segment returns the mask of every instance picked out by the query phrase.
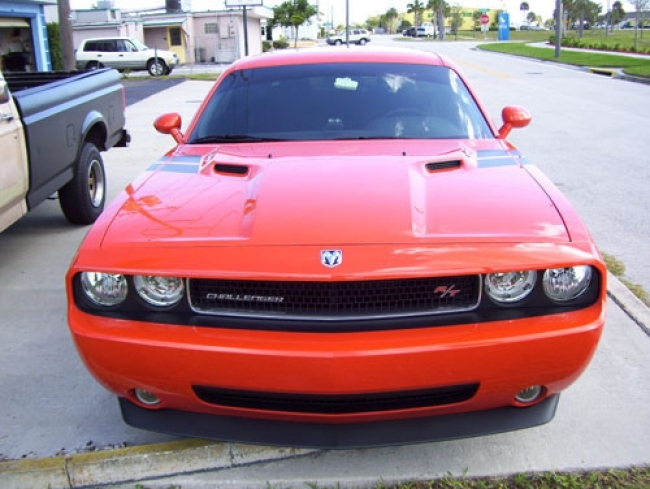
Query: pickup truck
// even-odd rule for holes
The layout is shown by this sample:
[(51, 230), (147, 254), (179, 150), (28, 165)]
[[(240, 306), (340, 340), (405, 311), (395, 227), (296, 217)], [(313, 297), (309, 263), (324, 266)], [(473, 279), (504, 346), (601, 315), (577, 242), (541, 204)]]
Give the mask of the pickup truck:
[(0, 232), (50, 196), (58, 193), (60, 205), (66, 218), (73, 224), (89, 224), (95, 221), (104, 208), (106, 191), (106, 177), (101, 153), (115, 146), (126, 147), (130, 138), (125, 128), (125, 101), (119, 73), (111, 68), (82, 73), (72, 72), (0, 73), (0, 150), (3, 156), (0, 162)]

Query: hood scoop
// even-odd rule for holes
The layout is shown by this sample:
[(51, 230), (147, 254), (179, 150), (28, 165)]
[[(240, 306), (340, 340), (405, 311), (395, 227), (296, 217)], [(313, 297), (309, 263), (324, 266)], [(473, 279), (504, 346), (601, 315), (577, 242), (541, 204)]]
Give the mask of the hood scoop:
[(432, 162), (426, 163), (425, 167), (428, 172), (435, 172), (445, 170), (449, 170), (461, 168), (462, 164), (462, 160), (458, 159), (459, 160), (451, 160)]
[(246, 177), (251, 178), (255, 172), (259, 165), (255, 164), (258, 160), (248, 157), (242, 157), (241, 155), (229, 153), (220, 148), (209, 153), (203, 156), (201, 160), (199, 173), (206, 175), (212, 175), (236, 177)]
[(463, 168), (477, 168), (477, 153), (470, 148), (464, 147), (460, 147), (453, 150), (428, 159), (424, 165), (427, 172), (429, 173), (433, 173), (457, 170)]
[(213, 167), (214, 172), (218, 174), (222, 174), (240, 176), (247, 176), (250, 170), (249, 166), (245, 165), (225, 163), (215, 163)]

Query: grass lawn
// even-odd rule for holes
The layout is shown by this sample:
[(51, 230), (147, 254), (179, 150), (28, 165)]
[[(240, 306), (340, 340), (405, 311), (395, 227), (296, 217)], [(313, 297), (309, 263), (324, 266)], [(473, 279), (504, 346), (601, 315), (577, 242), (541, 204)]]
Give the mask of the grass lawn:
[(448, 477), (433, 481), (404, 483), (397, 486), (377, 485), (375, 489), (530, 489), (619, 489), (623, 488), (650, 489), (650, 468), (644, 468), (632, 468), (628, 470), (613, 470), (579, 473), (520, 474), (506, 478), (489, 478), (477, 479)]
[(596, 68), (619, 68), (630, 75), (650, 78), (650, 55), (646, 58), (638, 58), (607, 53), (596, 53), (588, 51), (570, 51), (562, 48), (560, 58), (555, 58), (555, 50), (547, 48), (530, 46), (523, 42), (501, 42), (479, 45), (480, 49), (528, 57), (538, 59), (558, 62), (566, 64)]

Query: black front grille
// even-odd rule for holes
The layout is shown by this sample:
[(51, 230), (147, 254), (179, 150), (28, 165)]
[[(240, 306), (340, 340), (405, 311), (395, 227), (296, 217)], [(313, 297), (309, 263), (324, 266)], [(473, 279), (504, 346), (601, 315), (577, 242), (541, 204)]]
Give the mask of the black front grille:
[(279, 412), (290, 412), (320, 414), (345, 414), (399, 410), (447, 405), (466, 401), (472, 398), (478, 390), (479, 384), (458, 385), (418, 390), (348, 395), (325, 395), (277, 393), (239, 390), (200, 386), (193, 386), (194, 393), (203, 401), (215, 405)]
[(299, 282), (190, 279), (188, 283), (191, 307), (198, 313), (221, 315), (245, 315), (251, 317), (273, 317), (323, 319), (394, 317), (467, 311), (476, 308), (480, 299), (480, 276), (467, 276), (366, 281), (322, 282)]

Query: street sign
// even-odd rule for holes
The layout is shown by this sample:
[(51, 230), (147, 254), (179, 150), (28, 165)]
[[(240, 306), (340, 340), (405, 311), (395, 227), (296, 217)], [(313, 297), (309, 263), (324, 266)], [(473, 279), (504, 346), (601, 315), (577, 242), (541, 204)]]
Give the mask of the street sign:
[(480, 18), (480, 23), (483, 25), (487, 25), (489, 22), (489, 16), (485, 14), (482, 14)]

